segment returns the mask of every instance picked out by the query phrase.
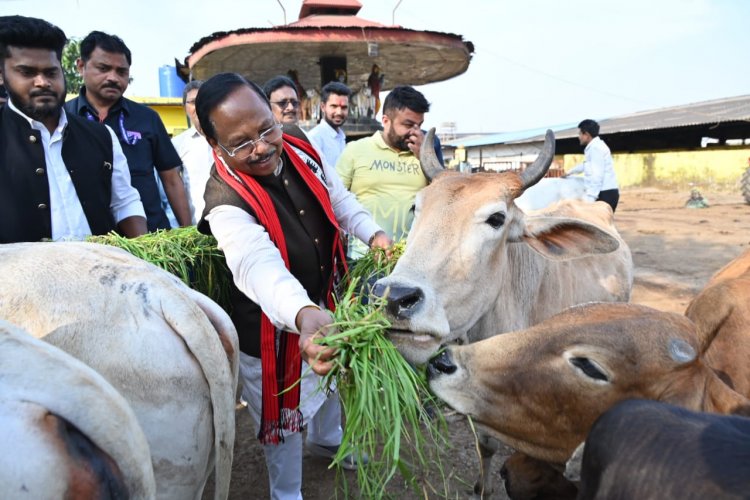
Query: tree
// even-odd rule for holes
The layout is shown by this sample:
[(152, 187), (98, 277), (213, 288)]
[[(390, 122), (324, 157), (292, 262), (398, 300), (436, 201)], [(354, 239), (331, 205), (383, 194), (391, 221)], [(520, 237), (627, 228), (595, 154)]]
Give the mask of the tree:
[(76, 61), (80, 56), (80, 47), (81, 39), (72, 37), (68, 41), (63, 50), (62, 55), (62, 63), (63, 71), (67, 85), (67, 92), (75, 94), (79, 93), (80, 89), (83, 85), (83, 80), (76, 67)]

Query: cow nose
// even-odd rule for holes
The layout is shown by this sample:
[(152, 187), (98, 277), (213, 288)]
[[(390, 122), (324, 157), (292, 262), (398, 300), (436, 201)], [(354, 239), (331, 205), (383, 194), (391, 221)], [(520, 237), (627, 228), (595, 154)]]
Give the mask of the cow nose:
[(415, 314), (424, 298), (424, 295), (421, 289), (416, 287), (393, 285), (385, 285), (379, 282), (373, 287), (372, 292), (375, 296), (380, 297), (387, 295), (386, 311), (394, 318), (399, 319), (409, 319)]
[(445, 350), (437, 356), (431, 359), (427, 368), (428, 379), (432, 379), (441, 374), (452, 374), (457, 370), (457, 366), (453, 362), (450, 354), (448, 350)]

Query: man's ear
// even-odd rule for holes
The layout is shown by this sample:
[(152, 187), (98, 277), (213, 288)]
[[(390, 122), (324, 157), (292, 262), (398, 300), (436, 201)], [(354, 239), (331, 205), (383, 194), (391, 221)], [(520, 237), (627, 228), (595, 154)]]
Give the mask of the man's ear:
[(82, 75), (83, 73), (83, 69), (85, 64), (83, 60), (80, 57), (76, 59), (76, 67), (78, 72)]

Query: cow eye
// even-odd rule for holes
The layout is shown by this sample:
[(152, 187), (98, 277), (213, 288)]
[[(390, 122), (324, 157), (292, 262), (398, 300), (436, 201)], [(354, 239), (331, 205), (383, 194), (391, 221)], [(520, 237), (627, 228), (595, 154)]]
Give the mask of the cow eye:
[(597, 365), (587, 358), (577, 357), (573, 357), (568, 360), (572, 365), (579, 369), (587, 376), (596, 380), (600, 380), (605, 382), (609, 382), (607, 375), (601, 371), (601, 370)]
[(485, 222), (493, 228), (496, 229), (500, 228), (504, 224), (505, 218), (505, 214), (502, 212), (497, 212), (492, 214), (487, 218)]

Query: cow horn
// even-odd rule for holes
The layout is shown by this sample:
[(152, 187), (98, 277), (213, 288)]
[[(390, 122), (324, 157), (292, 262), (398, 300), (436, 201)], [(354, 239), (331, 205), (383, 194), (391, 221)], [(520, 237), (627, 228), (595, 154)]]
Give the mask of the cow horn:
[(522, 185), (523, 190), (535, 184), (545, 176), (554, 157), (555, 151), (555, 140), (554, 133), (549, 128), (546, 132), (543, 148), (537, 159), (521, 173)]
[(434, 141), (435, 129), (434, 127), (429, 130), (425, 136), (420, 149), (420, 162), (424, 175), (429, 183), (432, 182), (437, 175), (445, 170), (438, 160), (434, 148)]

